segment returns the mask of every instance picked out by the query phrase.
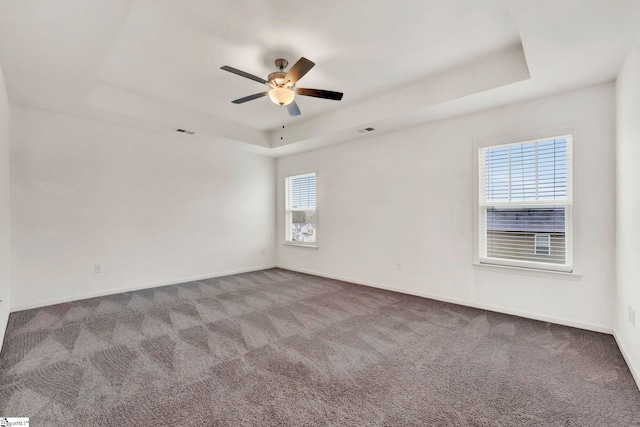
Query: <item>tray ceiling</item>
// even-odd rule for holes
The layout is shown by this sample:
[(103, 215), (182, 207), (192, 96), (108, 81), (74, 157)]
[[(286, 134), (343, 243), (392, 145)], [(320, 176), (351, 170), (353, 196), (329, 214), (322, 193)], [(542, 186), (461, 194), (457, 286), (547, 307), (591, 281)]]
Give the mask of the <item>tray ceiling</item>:
[[(0, 5), (0, 57), (10, 98), (13, 103), (160, 132), (171, 132), (174, 127), (190, 128), (201, 138), (232, 140), (252, 145), (261, 153), (277, 156), (359, 137), (354, 131), (369, 124), (387, 131), (440, 118), (614, 79), (635, 33), (634, 19), (638, 17), (638, 5), (632, 0), (605, 2), (596, 0), (536, 1), (488, 0), (376, 1), (357, 3), (332, 0), (321, 2), (282, 1), (131, 0), (78, 2), (73, 0), (43, 1), (5, 0)], [(283, 56), (292, 64), (302, 55), (317, 63), (298, 86), (342, 91), (345, 95), (341, 102), (305, 97), (297, 99), (303, 115), (292, 118), (265, 97), (239, 106), (229, 101), (264, 90), (264, 85), (219, 70), (225, 64), (264, 77), (275, 69), (273, 59)], [(287, 138), (280, 140), (280, 128), (285, 123)]]

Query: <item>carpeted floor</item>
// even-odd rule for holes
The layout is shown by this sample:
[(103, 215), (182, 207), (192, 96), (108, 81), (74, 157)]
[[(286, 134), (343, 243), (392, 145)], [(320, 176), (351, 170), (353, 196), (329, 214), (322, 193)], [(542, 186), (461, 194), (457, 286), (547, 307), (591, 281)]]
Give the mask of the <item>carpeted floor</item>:
[(11, 314), (0, 362), (0, 415), (29, 417), (33, 426), (282, 425), (556, 426), (640, 426), (640, 394), (611, 336), (504, 315), (276, 269), (90, 299)]

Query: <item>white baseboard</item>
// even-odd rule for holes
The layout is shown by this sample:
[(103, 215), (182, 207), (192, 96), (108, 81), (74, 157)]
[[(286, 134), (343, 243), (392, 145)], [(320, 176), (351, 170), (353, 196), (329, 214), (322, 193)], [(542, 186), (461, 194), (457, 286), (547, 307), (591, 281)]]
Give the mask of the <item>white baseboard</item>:
[(617, 333), (617, 332), (614, 328), (613, 334), (614, 338), (633, 377), (635, 381), (638, 388), (640, 389), (640, 372), (635, 365), (632, 360), (625, 346)]
[(69, 302), (91, 298), (104, 296), (150, 288), (178, 284), (187, 282), (207, 279), (212, 278), (263, 270), (276, 267), (276, 265), (267, 265), (236, 270), (214, 273), (198, 276), (171, 280), (142, 285), (133, 286), (121, 288), (64, 297), (13, 306), (10, 307), (10, 311), (14, 312)]
[(484, 304), (473, 301), (460, 299), (434, 294), (421, 292), (390, 286), (383, 284), (365, 281), (312, 271), (297, 268), (283, 265), (277, 265), (278, 268), (343, 281), (352, 283), (421, 297), (480, 309), (532, 319), (556, 324), (608, 334), (613, 334), (613, 329), (609, 327), (550, 316), (503, 307)]

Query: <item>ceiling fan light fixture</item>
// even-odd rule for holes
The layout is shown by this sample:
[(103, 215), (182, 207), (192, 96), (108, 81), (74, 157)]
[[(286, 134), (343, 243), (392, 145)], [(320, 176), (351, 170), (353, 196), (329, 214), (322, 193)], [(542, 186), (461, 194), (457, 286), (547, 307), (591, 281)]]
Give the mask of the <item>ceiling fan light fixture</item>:
[(288, 72), (283, 71), (288, 66), (288, 61), (284, 59), (276, 59), (275, 64), (279, 71), (271, 72), (266, 80), (252, 74), (246, 72), (226, 65), (220, 68), (223, 70), (268, 86), (269, 90), (230, 101), (235, 104), (240, 104), (260, 98), (268, 96), (274, 104), (281, 106), (287, 106), (287, 110), (290, 116), (299, 116), (301, 113), (295, 101), (296, 95), (341, 101), (344, 93), (324, 90), (296, 87), (297, 82), (309, 72), (314, 67), (315, 63), (303, 57), (301, 57)]
[(295, 91), (291, 90), (284, 87), (276, 87), (269, 90), (268, 94), (271, 101), (277, 105), (283, 106), (291, 104), (294, 100), (295, 96)]

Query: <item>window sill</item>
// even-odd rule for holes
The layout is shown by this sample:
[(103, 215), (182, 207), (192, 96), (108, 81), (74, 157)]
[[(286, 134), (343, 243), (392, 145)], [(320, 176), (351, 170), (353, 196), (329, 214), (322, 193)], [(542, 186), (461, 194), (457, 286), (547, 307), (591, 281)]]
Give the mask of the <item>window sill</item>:
[(575, 272), (567, 272), (548, 270), (530, 268), (520, 267), (474, 262), (473, 267), (482, 270), (495, 271), (505, 273), (512, 273), (531, 276), (554, 278), (569, 280), (579, 280), (582, 276), (582, 274)]
[(293, 242), (285, 241), (282, 245), (289, 246), (301, 247), (313, 249), (318, 249), (318, 244), (316, 243), (305, 243)]

